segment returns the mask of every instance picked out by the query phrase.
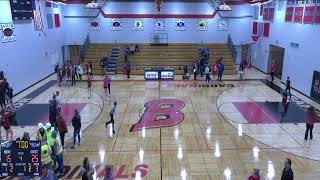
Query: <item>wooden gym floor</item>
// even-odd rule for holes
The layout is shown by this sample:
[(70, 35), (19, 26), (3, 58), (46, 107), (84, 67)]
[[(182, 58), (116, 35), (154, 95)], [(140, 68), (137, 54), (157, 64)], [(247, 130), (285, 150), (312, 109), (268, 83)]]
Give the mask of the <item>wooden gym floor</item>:
[[(139, 175), (144, 179), (194, 179), (203, 180), (207, 179), (216, 180), (224, 179), (241, 180), (245, 179), (250, 175), (253, 168), (259, 168), (262, 175), (265, 179), (280, 179), (285, 157), (292, 158), (293, 164), (292, 166), (296, 180), (318, 180), (320, 176), (320, 129), (317, 123), (314, 128), (314, 141), (303, 141), (305, 126), (304, 122), (291, 121), (290, 110), (285, 121), (277, 121), (279, 110), (272, 110), (276, 103), (269, 106), (267, 102), (281, 102), (280, 94), (264, 82), (256, 78), (266, 78), (263, 74), (251, 69), (246, 76), (247, 81), (235, 81), (236, 76), (225, 77), (229, 79), (207, 87), (204, 81), (143, 81), (141, 76), (136, 76), (130, 81), (124, 80), (124, 76), (112, 76), (112, 99), (106, 100), (102, 87), (101, 77), (95, 77), (92, 97), (88, 97), (85, 83), (78, 83), (76, 87), (58, 87), (54, 84), (48, 85), (55, 78), (54, 75), (15, 97), (15, 104), (19, 104), (20, 114), (26, 113), (33, 117), (35, 113), (28, 106), (39, 107), (39, 111), (47, 111), (42, 105), (46, 104), (54, 91), (59, 90), (65, 107), (64, 114), (67, 120), (71, 118), (73, 109), (80, 108), (83, 124), (81, 146), (71, 150), (73, 128), (69, 124), (64, 157), (66, 169), (66, 174), (60, 179), (80, 179), (80, 167), (85, 156), (96, 166), (96, 176), (103, 175), (105, 163), (113, 166), (114, 173), (117, 179), (139, 179)], [(139, 130), (130, 132), (131, 127), (137, 123), (145, 110), (144, 106), (147, 101), (173, 98), (184, 102), (184, 107), (180, 110), (183, 114), (183, 120), (179, 124), (166, 127)], [(110, 126), (105, 129), (105, 124), (109, 119), (109, 114), (113, 101), (118, 101), (117, 112), (115, 116), (115, 134), (110, 133)], [(21, 136), (23, 131), (27, 131), (34, 135), (37, 119), (28, 124), (14, 127), (15, 137)], [(294, 91), (293, 96), (314, 107), (319, 108), (318, 104)], [(36, 91), (38, 91), (23, 104), (20, 98), (26, 97)], [(44, 122), (47, 120), (41, 113), (35, 117)], [(43, 91), (38, 90), (42, 87), (46, 87)], [(281, 86), (278, 79), (276, 85)], [(18, 125), (23, 121), (18, 119)], [(296, 104), (293, 99), (292, 104)]]

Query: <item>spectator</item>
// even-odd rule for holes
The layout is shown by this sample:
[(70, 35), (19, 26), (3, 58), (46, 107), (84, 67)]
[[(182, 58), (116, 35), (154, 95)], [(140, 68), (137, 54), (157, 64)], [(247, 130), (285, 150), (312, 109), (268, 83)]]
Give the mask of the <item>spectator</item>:
[(22, 139), (20, 140), (25, 141), (30, 141), (30, 136), (28, 132), (24, 132), (23, 135)]
[(93, 77), (93, 67), (92, 62), (89, 62), (89, 71), (90, 69), (89, 74), (92, 79)]
[(188, 65), (186, 65), (183, 67), (184, 73), (185, 76), (188, 72)]
[(5, 109), (6, 107), (5, 95), (6, 93), (5, 83), (4, 80), (0, 80), (0, 105), (2, 109)]
[(1, 112), (2, 116), (2, 124), (5, 130), (6, 134), (6, 140), (9, 140), (9, 133), (10, 135), (10, 140), (13, 140), (13, 133), (10, 123), (9, 119), (10, 117), (10, 112), (9, 112), (4, 109), (3, 108)]
[[(106, 75), (103, 81), (103, 84), (106, 98), (109, 98), (111, 95), (111, 79), (106, 73)], [(108, 92), (107, 90), (108, 88)]]
[(115, 134), (114, 123), (114, 116), (116, 112), (117, 103), (115, 100), (113, 107), (110, 112), (109, 114), (110, 116), (110, 121), (106, 122), (105, 128), (106, 127), (107, 129), (108, 124), (112, 123), (112, 126), (113, 134)]
[(57, 110), (58, 110), (62, 108), (62, 104), (59, 91), (56, 91), (56, 95), (55, 93), (56, 97), (55, 98), (57, 105)]
[(71, 79), (71, 68), (69, 62), (66, 66), (66, 73), (67, 81), (70, 81)]
[(308, 134), (310, 130), (310, 140), (314, 139), (313, 138), (313, 134), (312, 129), (313, 131), (314, 124), (317, 120), (318, 117), (316, 116), (318, 116), (316, 110), (312, 107), (307, 110), (309, 111), (306, 123), (306, 129), (305, 136), (304, 140), (307, 141), (308, 137)]
[(61, 141), (58, 135), (57, 131), (53, 131), (52, 133), (52, 137), (53, 141), (52, 146), (55, 148), (53, 148), (55, 152), (54, 155), (55, 153), (54, 157), (58, 164), (58, 168), (57, 168), (56, 172), (59, 172), (61, 176), (62, 174), (63, 176), (64, 171), (64, 167), (63, 154), (63, 147), (61, 143)]
[(41, 180), (58, 180), (58, 179), (53, 171), (53, 170), (50, 169), (50, 167), (43, 165), (42, 170), (42, 176), (38, 179)]
[(74, 114), (72, 121), (72, 125), (74, 128), (73, 142), (73, 146), (70, 148), (72, 149), (76, 148), (74, 147), (76, 142), (76, 138), (78, 138), (78, 146), (80, 146), (80, 138), (81, 122), (81, 118), (79, 113), (77, 109), (76, 111), (75, 109)]
[(54, 127), (56, 124), (56, 119), (57, 105), (56, 96), (54, 93), (53, 97), (54, 98), (50, 100), (49, 103), (49, 119), (50, 125), (51, 123)]
[(83, 69), (80, 64), (79, 64), (77, 68), (77, 70), (79, 77), (80, 81), (82, 81)]
[(71, 70), (71, 83), (72, 87), (74, 85), (76, 85), (76, 74), (75, 65), (72, 65)]
[(53, 162), (51, 156), (52, 152), (51, 148), (48, 144), (46, 138), (44, 138), (43, 140), (42, 138), (41, 145), (41, 161), (43, 166), (45, 166), (50, 169), (53, 167)]
[(248, 177), (248, 180), (261, 180), (259, 172), (261, 170), (257, 169), (253, 169), (253, 171), (252, 175)]
[(57, 123), (57, 128), (60, 135), (60, 136), (62, 147), (64, 147), (64, 141), (65, 135), (68, 131), (67, 127), (66, 122), (63, 118), (60, 111), (62, 110), (58, 110), (57, 115), (57, 119), (56, 117)]
[(218, 67), (218, 79), (221, 81), (222, 80), (222, 76), (224, 71), (224, 64), (221, 62)]
[(139, 47), (137, 43), (135, 46), (135, 52), (139, 52), (139, 50), (140, 52)]
[(239, 79), (242, 80), (243, 80), (243, 76), (245, 68), (245, 63), (242, 61), (240, 64), (239, 68), (240, 74)]
[(92, 165), (90, 163), (88, 157), (85, 157), (83, 161), (82, 170), (82, 180), (93, 180), (94, 169)]
[(217, 71), (218, 71), (217, 65), (214, 65), (212, 69), (213, 80), (216, 80)]
[(130, 71), (131, 73), (130, 66), (130, 62), (128, 61), (126, 68), (127, 73), (126, 71), (127, 75), (127, 78), (129, 81), (130, 77)]
[(284, 168), (282, 173), (281, 180), (292, 180), (294, 179), (294, 175), (292, 170), (291, 167), (292, 162), (291, 159), (287, 158), (286, 158), (284, 162)]
[(105, 173), (104, 180), (114, 180), (115, 178), (112, 172), (112, 167), (110, 165), (106, 165), (105, 168)]
[(276, 65), (275, 61), (273, 61), (271, 67), (271, 82), (272, 84), (274, 80), (274, 76), (277, 69), (277, 63)]
[(195, 78), (197, 78), (197, 74), (198, 68), (197, 61), (195, 61), (193, 65), (194, 79), (194, 80), (198, 80)]
[(42, 123), (38, 123), (37, 130), (36, 140), (38, 141), (42, 141), (42, 139), (46, 139), (46, 135), (45, 131), (44, 126)]
[(92, 89), (91, 88), (92, 86), (91, 77), (92, 76), (88, 75), (87, 83), (88, 93), (88, 98), (90, 98), (92, 93)]
[(285, 91), (288, 92), (289, 92), (290, 100), (291, 98), (291, 83), (290, 78), (288, 75), (286, 82), (286, 87)]
[(205, 67), (206, 83), (209, 83), (210, 81), (210, 69), (208, 65)]

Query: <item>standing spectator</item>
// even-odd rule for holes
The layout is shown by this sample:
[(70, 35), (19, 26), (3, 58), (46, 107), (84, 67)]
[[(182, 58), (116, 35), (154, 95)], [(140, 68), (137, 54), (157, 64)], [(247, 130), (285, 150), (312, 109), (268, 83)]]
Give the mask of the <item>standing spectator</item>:
[(56, 120), (57, 120), (57, 128), (60, 135), (60, 136), (62, 147), (64, 147), (64, 141), (65, 135), (68, 131), (67, 127), (66, 122), (62, 116), (61, 112), (60, 111), (62, 110), (58, 109)]
[(71, 79), (71, 71), (72, 67), (71, 69), (69, 62), (66, 67), (66, 71), (67, 81), (70, 81)]
[(91, 78), (93, 78), (93, 67), (92, 62), (89, 62), (89, 71), (90, 69), (89, 73)]
[(272, 84), (274, 80), (274, 76), (277, 69), (277, 63), (276, 65), (275, 61), (273, 61), (271, 67), (271, 82)]
[(218, 71), (217, 65), (214, 65), (212, 69), (213, 80), (216, 80), (217, 71)]
[(243, 80), (243, 76), (245, 68), (245, 63), (242, 61), (240, 64), (239, 68), (240, 74), (239, 79), (242, 80)]
[(257, 169), (253, 169), (253, 171), (252, 175), (248, 177), (248, 180), (261, 180), (259, 172), (261, 170)]
[(218, 78), (221, 82), (222, 79), (222, 77), (224, 70), (224, 65), (222, 62), (219, 64), (218, 71)]
[(72, 65), (71, 72), (71, 85), (73, 85), (71, 86), (76, 85), (76, 70), (74, 65)]
[(48, 167), (50, 170), (53, 166), (53, 162), (51, 156), (52, 152), (51, 148), (48, 144), (46, 138), (44, 138), (43, 140), (42, 138), (41, 145), (41, 159), (42, 165)]
[(88, 98), (90, 98), (92, 93), (92, 89), (91, 88), (92, 86), (91, 77), (92, 76), (88, 75), (87, 83), (88, 93)]
[(288, 92), (289, 92), (290, 100), (291, 98), (291, 83), (290, 78), (288, 75), (286, 82), (286, 87), (285, 91)]
[(115, 178), (112, 172), (112, 167), (110, 165), (106, 165), (105, 168), (105, 173), (104, 180), (115, 180)]
[(317, 118), (317, 113), (315, 109), (312, 106), (310, 109), (309, 107), (308, 114), (306, 124), (306, 129), (305, 136), (304, 140), (307, 141), (308, 137), (309, 129), (310, 131), (310, 140), (314, 139), (313, 138), (313, 134), (312, 132), (314, 125), (314, 124), (317, 120), (318, 116)]
[(11, 104), (13, 103), (13, 90), (12, 86), (9, 86), (8, 90), (7, 91), (8, 101), (7, 102)]
[(6, 94), (5, 84), (4, 80), (0, 80), (0, 105), (2, 109), (5, 109), (6, 107), (5, 93)]
[(57, 110), (61, 109), (62, 108), (62, 104), (59, 91), (56, 91), (56, 95), (55, 93), (56, 96), (55, 101), (56, 99), (57, 106)]
[(287, 158), (286, 158), (284, 162), (284, 168), (282, 173), (281, 180), (292, 180), (294, 179), (294, 175), (292, 170), (291, 167), (292, 162), (291, 159)]
[(37, 130), (36, 140), (39, 141), (43, 141), (41, 140), (46, 139), (46, 133), (44, 127), (44, 125), (42, 123), (38, 123)]
[(82, 170), (82, 180), (93, 180), (94, 169), (90, 162), (89, 161), (88, 157), (85, 157), (83, 161)]
[(80, 146), (80, 138), (81, 122), (81, 118), (79, 113), (77, 109), (76, 111), (75, 109), (74, 114), (72, 121), (72, 125), (74, 128), (73, 142), (73, 146), (70, 148), (72, 149), (76, 148), (74, 147), (76, 142), (76, 138), (78, 138), (78, 146)]
[[(111, 95), (111, 79), (106, 73), (106, 75), (103, 81), (105, 94), (106, 98), (109, 98)], [(108, 88), (108, 92), (107, 90)]]
[(59, 84), (60, 86), (60, 78), (61, 74), (60, 73), (60, 69), (59, 64), (57, 64), (54, 69), (54, 73), (55, 72), (57, 77), (57, 81)]
[(30, 141), (30, 134), (28, 132), (24, 132), (23, 135), (23, 136), (21, 140), (24, 141)]
[(79, 64), (77, 68), (77, 70), (79, 77), (80, 81), (82, 81), (83, 69), (81, 66), (81, 64)]
[(283, 109), (285, 109), (287, 105), (287, 92), (285, 91), (283, 91), (282, 96), (282, 103)]
[(209, 83), (210, 81), (210, 69), (208, 65), (205, 67), (206, 83)]
[(127, 72), (127, 78), (129, 81), (130, 78), (130, 74), (131, 72), (130, 67), (131, 69), (130, 65), (129, 61), (128, 61), (126, 69), (127, 70), (126, 74)]
[(114, 123), (114, 117), (116, 110), (117, 103), (115, 100), (113, 107), (110, 112), (109, 114), (110, 116), (110, 121), (106, 122), (106, 125), (105, 125), (107, 129), (108, 124), (112, 123), (112, 126), (113, 134), (115, 134)]
[(184, 73), (185, 76), (188, 72), (188, 65), (186, 65), (183, 67)]
[(58, 180), (58, 179), (53, 171), (50, 167), (44, 165), (42, 168), (42, 176), (38, 179), (41, 180)]
[(193, 65), (194, 79), (195, 80), (197, 80), (197, 76), (198, 66), (196, 60)]
[(1, 113), (2, 115), (2, 124), (5, 130), (6, 134), (6, 140), (9, 140), (9, 133), (10, 135), (10, 140), (13, 140), (13, 133), (10, 123), (9, 118), (10, 120), (10, 112), (9, 112), (4, 109), (3, 108)]
[(58, 135), (57, 131), (53, 131), (52, 134), (53, 142), (52, 144), (54, 148), (53, 148), (55, 152), (54, 155), (55, 153), (55, 160), (57, 161), (58, 165), (58, 169), (55, 171), (60, 173), (60, 175), (63, 175), (64, 171), (64, 167), (63, 152), (64, 152), (63, 147), (61, 143), (61, 141)]
[(57, 106), (56, 95), (53, 95), (53, 100), (52, 98), (49, 102), (49, 119), (50, 125), (51, 123), (54, 127), (56, 124), (56, 118)]

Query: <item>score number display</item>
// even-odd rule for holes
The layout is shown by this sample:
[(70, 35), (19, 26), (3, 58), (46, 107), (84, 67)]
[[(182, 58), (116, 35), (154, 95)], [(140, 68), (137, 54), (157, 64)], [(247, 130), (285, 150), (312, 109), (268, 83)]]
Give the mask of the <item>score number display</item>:
[(19, 140), (15, 141), (8, 141), (1, 144), (1, 177), (14, 176), (41, 176), (41, 166), (42, 168), (41, 159), (41, 143), (38, 141), (22, 141)]

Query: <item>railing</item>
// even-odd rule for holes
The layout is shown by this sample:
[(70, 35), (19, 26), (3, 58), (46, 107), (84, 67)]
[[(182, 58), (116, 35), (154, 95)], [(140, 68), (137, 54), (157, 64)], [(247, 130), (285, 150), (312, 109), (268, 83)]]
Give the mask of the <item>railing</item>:
[(168, 33), (151, 33), (150, 36), (150, 44), (153, 45), (168, 45)]
[(236, 62), (237, 52), (235, 46), (234, 47), (232, 39), (229, 33), (228, 38), (227, 42), (228, 46), (228, 47), (232, 55), (232, 57), (234, 61), (235, 62)]
[(80, 54), (80, 59), (83, 60), (86, 54), (90, 43), (89, 34), (88, 34), (82, 46), (81, 45)]

